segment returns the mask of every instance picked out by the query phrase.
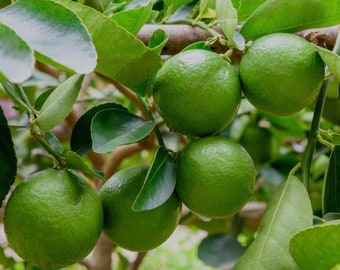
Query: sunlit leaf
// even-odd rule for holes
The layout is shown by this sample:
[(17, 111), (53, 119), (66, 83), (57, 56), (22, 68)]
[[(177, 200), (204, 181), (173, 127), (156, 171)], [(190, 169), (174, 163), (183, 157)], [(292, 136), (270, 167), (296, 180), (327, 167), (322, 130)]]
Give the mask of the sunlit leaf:
[(149, 134), (153, 129), (155, 125), (155, 121), (147, 121), (131, 113), (122, 110), (112, 109), (105, 109), (96, 114), (92, 121), (91, 130), (91, 135), (93, 144), (92, 146), (94, 151), (100, 153), (110, 152), (116, 148), (117, 146), (134, 143), (142, 140), (149, 135)]
[(270, 33), (279, 32), (287, 32), (292, 33), (308, 29), (333, 26), (340, 23), (340, 6), (338, 1), (308, 0), (290, 1), (292, 0), (268, 0), (255, 11), (245, 22), (241, 29), (241, 34), (248, 39), (253, 39)]
[(234, 270), (253, 269), (251, 270), (270, 269), (282, 270), (291, 269), (289, 270), (299, 269), (292, 258), (289, 253), (289, 240), (295, 233), (312, 225), (313, 215), (312, 209), (308, 194), (306, 189), (300, 180), (296, 177), (292, 175), (281, 187), (279, 191), (273, 196), (268, 205), (264, 215), (258, 228), (258, 233), (255, 239), (247, 249), (244, 254), (235, 266)]
[(43, 104), (39, 114), (36, 120), (36, 124), (44, 131), (49, 131), (61, 123), (65, 119), (72, 109), (72, 107), (76, 100), (81, 87), (82, 82), (85, 75), (76, 74), (69, 78), (63, 82), (51, 93)]
[(45, 0), (35, 1), (37, 0), (20, 0), (0, 10), (0, 21), (12, 29), (33, 49), (37, 52), (36, 57), (41, 61), (58, 66), (60, 68), (64, 68), (72, 70), (78, 73), (89, 73), (96, 67), (97, 54), (88, 32), (78, 17), (72, 11), (53, 1)]
[(176, 181), (175, 172), (175, 164), (172, 158), (164, 147), (160, 147), (157, 152), (151, 165), (145, 180), (144, 184), (133, 205), (133, 209), (136, 211), (150, 210), (159, 206), (162, 204), (170, 197), (174, 190)]
[(151, 14), (153, 5), (152, 1), (151, 1), (145, 6), (141, 6), (134, 9), (123, 10), (123, 11), (115, 13), (111, 18), (113, 20), (119, 25), (121, 26), (133, 34), (136, 35), (146, 22), (148, 21)]
[(340, 226), (339, 220), (335, 223), (327, 223), (311, 227), (295, 234), (291, 240), (289, 248), (291, 255), (301, 270), (313, 270), (330, 269), (340, 262)]
[(105, 76), (119, 81), (129, 87), (137, 85), (148, 78), (151, 74), (159, 69), (162, 64), (162, 60), (160, 56), (147, 47), (137, 38), (112, 20), (95, 10), (75, 2), (68, 1), (62, 3), (77, 13), (90, 32), (98, 54), (98, 62), (95, 71)]
[(316, 49), (320, 56), (327, 66), (328, 68), (333, 74), (337, 81), (340, 81), (340, 56), (335, 53), (325, 49), (318, 46), (315, 46)]
[(24, 81), (30, 77), (32, 73), (35, 61), (34, 56), (33, 50), (28, 46), (26, 42), (19, 37), (16, 33), (5, 25), (0, 23), (0, 80), (8, 80), (14, 83), (20, 83)]

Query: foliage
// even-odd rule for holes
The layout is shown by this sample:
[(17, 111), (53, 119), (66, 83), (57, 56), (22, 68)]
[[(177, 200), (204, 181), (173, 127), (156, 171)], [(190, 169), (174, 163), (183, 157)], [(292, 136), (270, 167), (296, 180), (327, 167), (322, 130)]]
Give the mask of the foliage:
[[(340, 7), (336, 1), (306, 0), (295, 1), (283, 0), (177, 0), (121, 1), (17, 0), (0, 2), (0, 89), (1, 97), (0, 126), (0, 189), (1, 201), (10, 193), (10, 188), (34, 172), (51, 167), (65, 167), (82, 172), (97, 187), (114, 172), (122, 168), (145, 163), (150, 165), (145, 181), (133, 205), (135, 211), (155, 208), (163, 203), (173, 192), (176, 180), (174, 171), (178, 155), (192, 138), (169, 131), (154, 108), (152, 90), (155, 74), (162, 66), (163, 59), (162, 52), (170, 38), (164, 30), (158, 29), (151, 33), (149, 41), (143, 43), (138, 34), (146, 24), (160, 25), (189, 24), (207, 31), (212, 37), (181, 49), (222, 47), (221, 55), (237, 68), (239, 61), (253, 40), (267, 34), (280, 32), (293, 33), (310, 29), (335, 26), (340, 23)], [(237, 263), (237, 269), (298, 269), (311, 269), (320, 247), (328, 251), (337, 249), (337, 242), (326, 236), (339, 233), (340, 228), (331, 221), (339, 219), (339, 172), (339, 124), (322, 118), (329, 78), (340, 80), (339, 55), (340, 41), (335, 43), (333, 51), (313, 45), (326, 65), (326, 76), (317, 101), (298, 113), (284, 117), (270, 115), (259, 111), (243, 99), (237, 115), (231, 124), (219, 134), (241, 143), (248, 127), (261, 127), (270, 139), (270, 148), (265, 159), (256, 162), (257, 172), (256, 190), (250, 201), (238, 214), (215, 223), (184, 212), (180, 224), (206, 231), (206, 237), (201, 244), (197, 255), (207, 264), (216, 267)], [(320, 264), (334, 267), (338, 262), (337, 253), (323, 252)], [(15, 261), (1, 255), (1, 264), (11, 269), (16, 269)], [(219, 247), (218, 257), (212, 255), (212, 251)], [(340, 99), (336, 90), (331, 98)], [(313, 227), (313, 220), (323, 224)], [(277, 261), (284, 255), (288, 260)], [(263, 205), (269, 204), (265, 214)], [(127, 261), (122, 254), (119, 261)], [(306, 259), (305, 254), (316, 255)], [(257, 145), (257, 140), (249, 141)]]

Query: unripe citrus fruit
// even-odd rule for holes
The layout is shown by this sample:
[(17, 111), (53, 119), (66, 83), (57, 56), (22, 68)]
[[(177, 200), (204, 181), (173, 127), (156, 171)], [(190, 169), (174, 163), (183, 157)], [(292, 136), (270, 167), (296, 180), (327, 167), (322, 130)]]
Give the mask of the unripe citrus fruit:
[(177, 226), (181, 211), (181, 203), (174, 193), (166, 202), (154, 209), (143, 211), (133, 211), (132, 206), (144, 182), (148, 169), (146, 166), (136, 166), (124, 169), (113, 175), (103, 186), (100, 191), (100, 196), (104, 211), (104, 232), (106, 236), (116, 244), (128, 250), (135, 251), (144, 251), (152, 249), (162, 244), (173, 232)]
[(158, 72), (155, 80), (153, 92), (155, 106), (162, 117), (170, 129), (176, 132), (196, 136), (202, 136), (214, 134), (222, 130), (232, 121), (238, 110), (241, 98), (241, 91), (238, 76), (233, 66), (214, 52), (203, 50), (195, 49), (182, 52), (174, 56), (165, 62), (163, 66)]
[(10, 197), (5, 209), (4, 222), (5, 232), (10, 245), (18, 255), (30, 263), (42, 269), (59, 268), (73, 264), (87, 256), (96, 244), (102, 230), (103, 218), (103, 213), (100, 198), (92, 187), (81, 177), (67, 170), (60, 170), (48, 169), (32, 175), (18, 185)]
[(292, 34), (282, 33), (274, 33), (255, 40), (241, 60), (239, 72), (243, 91), (248, 100), (259, 110), (274, 115), (290, 115), (298, 112), (307, 106), (313, 103), (318, 94), (324, 78), (324, 64), (320, 57), (312, 45), (302, 38)]
[(220, 218), (229, 216), (235, 213), (242, 208), (252, 195), (255, 177), (255, 166), (250, 156), (242, 146), (224, 137), (218, 136), (212, 136), (195, 140), (185, 147), (180, 156), (177, 164), (176, 185), (176, 192), (185, 205), (193, 212), (199, 215), (211, 218)]

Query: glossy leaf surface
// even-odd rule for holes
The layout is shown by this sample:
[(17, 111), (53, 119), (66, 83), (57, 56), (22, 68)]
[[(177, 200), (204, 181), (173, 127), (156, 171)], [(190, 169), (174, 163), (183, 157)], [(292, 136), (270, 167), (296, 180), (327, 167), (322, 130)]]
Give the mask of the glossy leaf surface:
[(175, 164), (172, 158), (164, 147), (160, 147), (157, 152), (151, 165), (147, 175), (143, 186), (134, 203), (133, 208), (136, 211), (150, 210), (159, 206), (162, 204), (170, 197), (174, 190), (176, 181), (175, 170)]
[(264, 215), (261, 220), (258, 230), (258, 235), (252, 243), (246, 250), (244, 254), (235, 266), (234, 270), (243, 270), (247, 269), (258, 270), (269, 269), (282, 270), (291, 269), (289, 270), (299, 269), (292, 258), (289, 253), (289, 243), (290, 239), (295, 233), (312, 225), (313, 214), (308, 194), (303, 184), (297, 177), (293, 176), (290, 180), (287, 180), (277, 193), (273, 196), (268, 205)]
[(63, 82), (51, 93), (43, 104), (39, 114), (36, 120), (36, 122), (42, 131), (49, 131), (61, 123), (67, 116), (69, 114), (81, 88), (82, 80), (83, 82), (84, 75), (76, 74), (69, 78)]
[(315, 46), (315, 47), (323, 61), (324, 61), (328, 68), (333, 74), (337, 81), (340, 81), (340, 56), (335, 53), (325, 49), (318, 46)]
[(155, 125), (155, 121), (147, 121), (131, 113), (125, 111), (114, 109), (108, 109), (100, 111), (96, 114), (92, 121), (91, 130), (91, 134), (93, 145), (93, 151), (100, 153), (104, 153), (109, 152), (121, 145), (134, 143), (142, 140), (152, 131)]
[(97, 113), (105, 109), (113, 109), (122, 110), (127, 112), (128, 110), (120, 104), (114, 103), (104, 103), (93, 107), (83, 114), (78, 120), (74, 126), (72, 131), (70, 143), (71, 149), (80, 155), (82, 155), (86, 153), (92, 149), (91, 127), (92, 119)]
[(29, 47), (25, 41), (18, 36), (15, 32), (5, 25), (0, 23), (0, 80), (8, 80), (15, 83), (20, 83), (24, 81), (30, 77), (32, 73), (34, 65), (34, 55), (33, 50)]
[(240, 31), (243, 36), (248, 39), (253, 39), (270, 33), (279, 32), (287, 32), (292, 33), (308, 29), (326, 27), (336, 25), (340, 23), (340, 6), (338, 1), (308, 0), (290, 1), (292, 0), (268, 0), (255, 11), (245, 22)]
[(89, 34), (79, 18), (72, 11), (53, 1), (45, 0), (35, 1), (37, 0), (20, 0), (15, 2), (11, 5), (0, 10), (0, 21), (12, 29), (33, 49), (37, 52), (36, 56), (41, 61), (74, 71), (78, 73), (89, 73), (95, 68), (97, 57), (96, 51)]

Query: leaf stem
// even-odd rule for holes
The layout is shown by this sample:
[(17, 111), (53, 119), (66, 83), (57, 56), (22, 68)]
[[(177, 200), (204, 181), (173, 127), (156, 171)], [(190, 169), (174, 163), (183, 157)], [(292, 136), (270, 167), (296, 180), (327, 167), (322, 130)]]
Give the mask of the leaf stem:
[[(146, 113), (149, 119), (155, 121), (154, 117), (150, 109), (150, 105), (147, 103), (145, 99), (138, 95), (138, 98), (143, 106)], [(165, 147), (165, 143), (164, 142), (160, 131), (157, 124), (156, 124), (154, 128), (154, 131), (156, 135), (159, 145)]]

